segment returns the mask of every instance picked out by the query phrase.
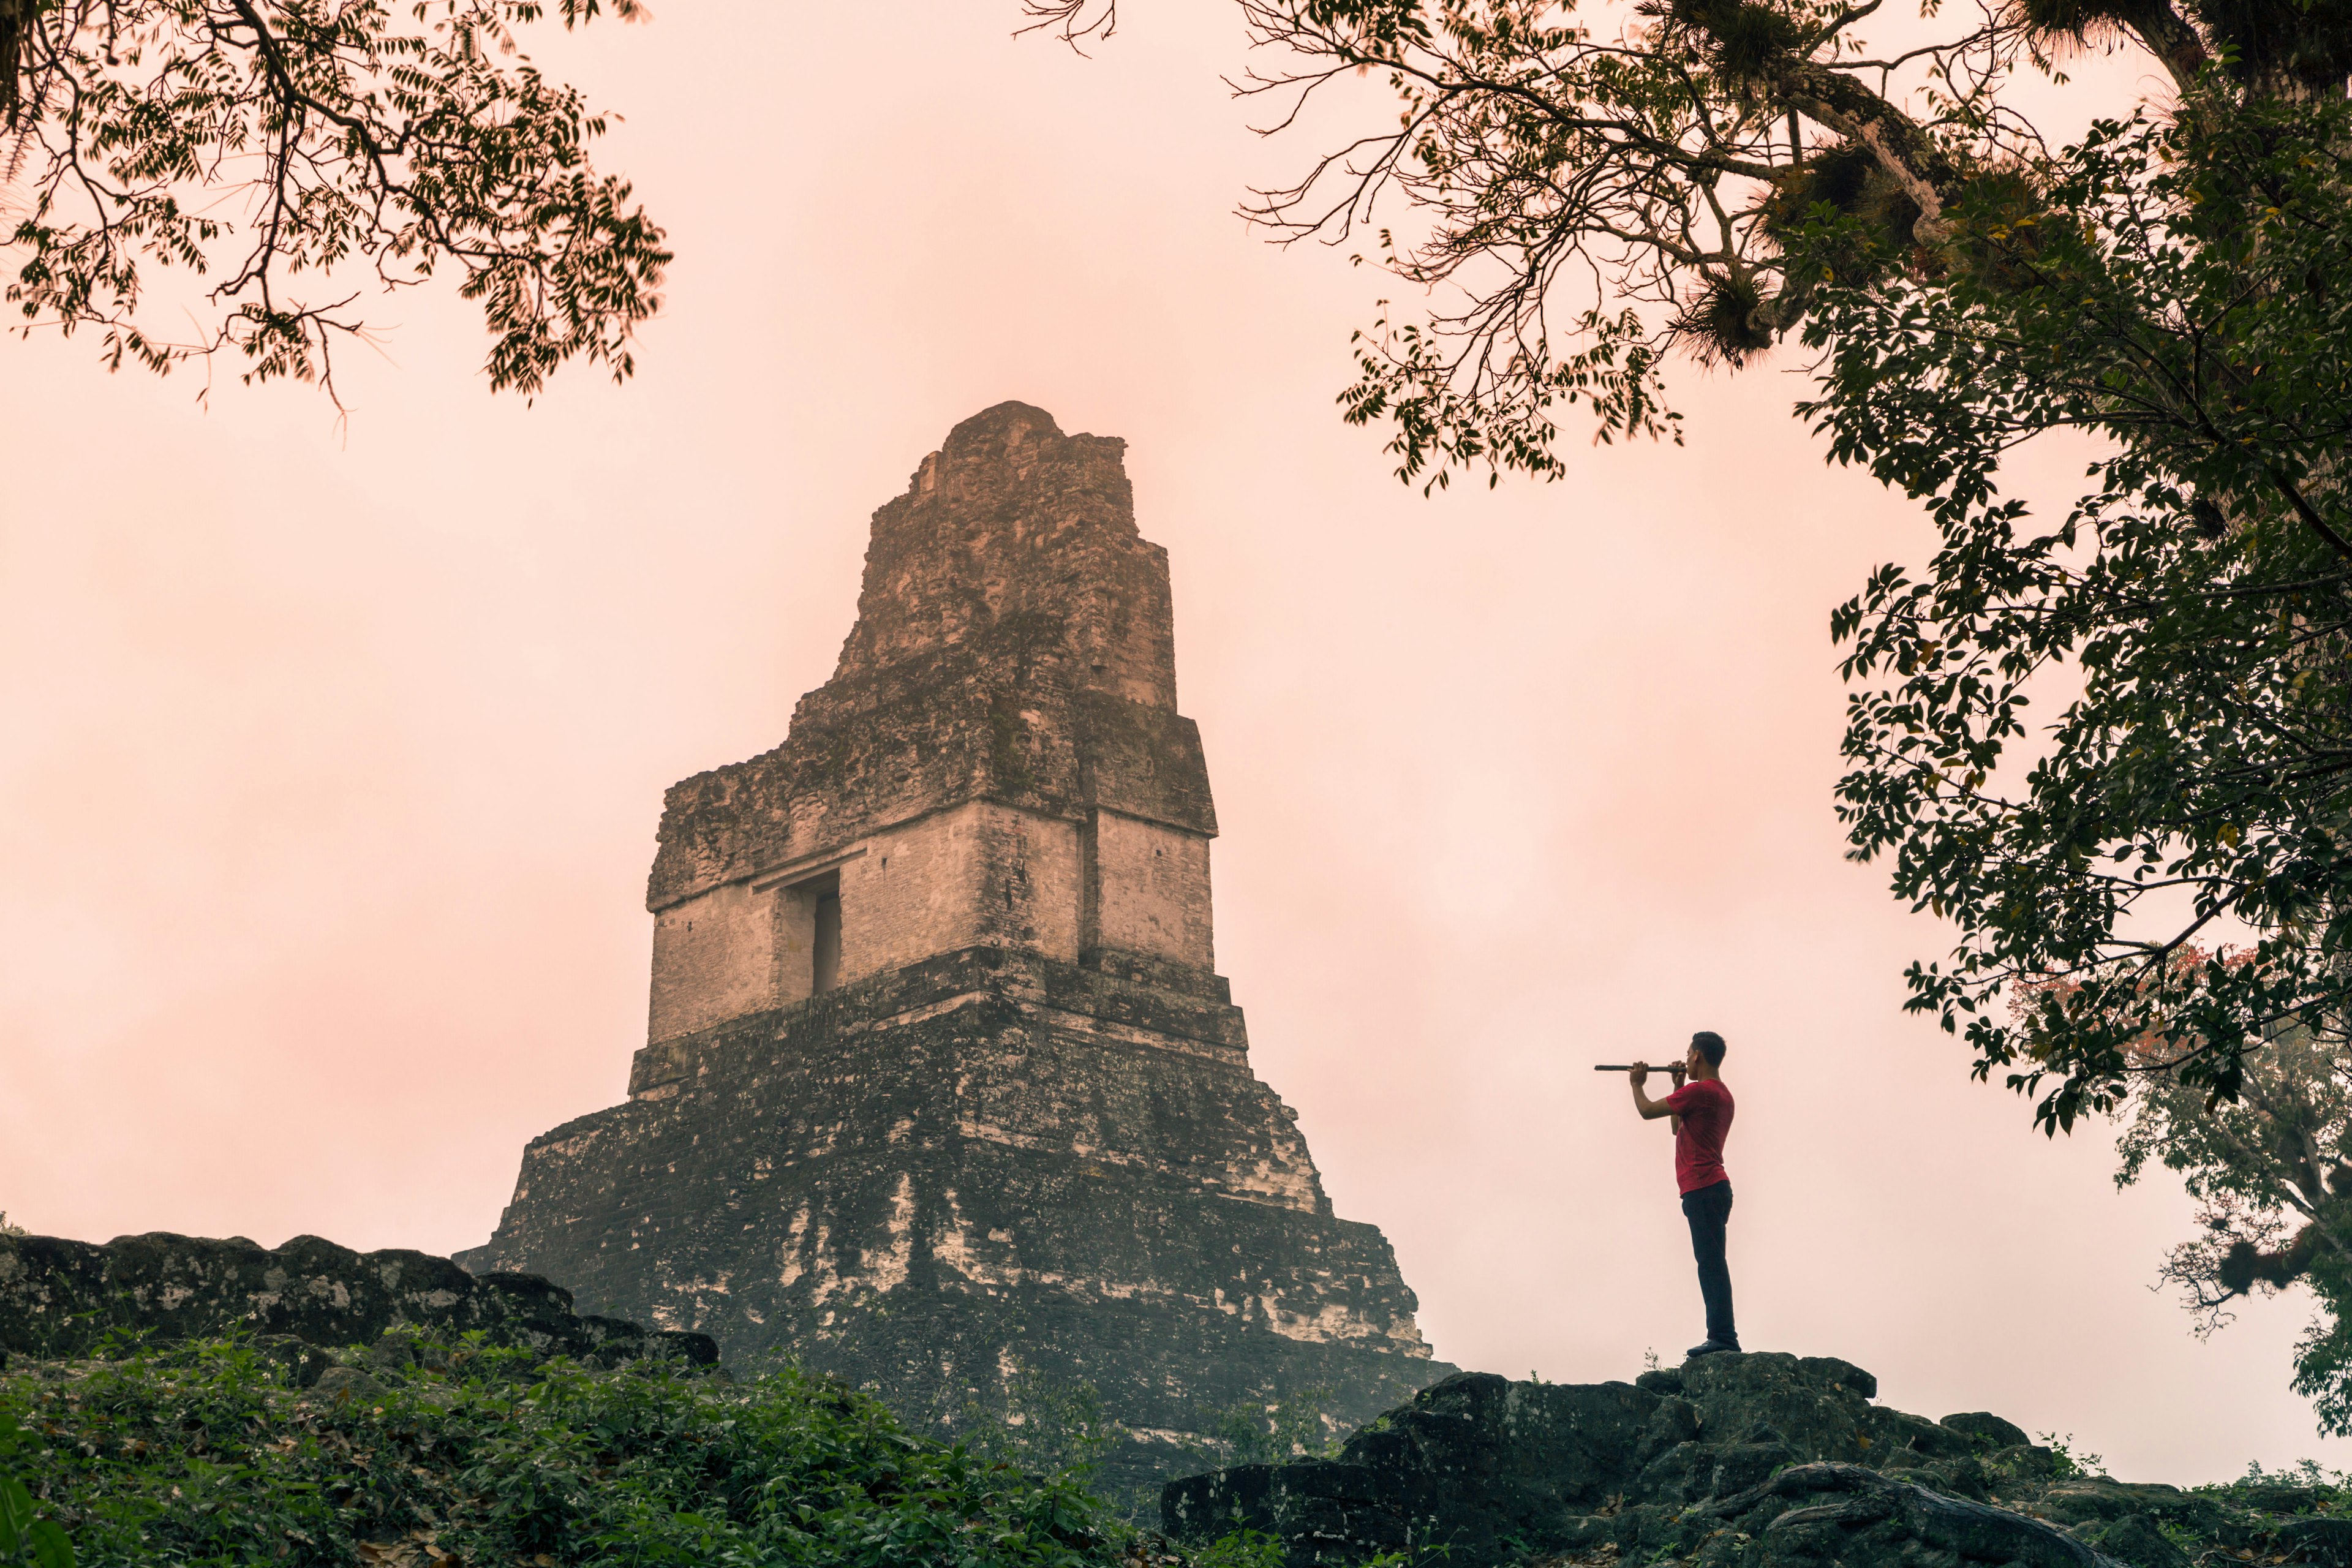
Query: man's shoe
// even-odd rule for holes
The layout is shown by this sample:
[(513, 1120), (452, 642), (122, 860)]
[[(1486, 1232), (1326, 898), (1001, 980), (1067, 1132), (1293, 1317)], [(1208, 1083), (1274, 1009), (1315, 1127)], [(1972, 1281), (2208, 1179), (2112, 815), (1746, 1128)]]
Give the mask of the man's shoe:
[(1686, 1353), (1687, 1357), (1693, 1359), (1720, 1352), (1737, 1352), (1740, 1350), (1737, 1342), (1722, 1342), (1711, 1338), (1692, 1348)]

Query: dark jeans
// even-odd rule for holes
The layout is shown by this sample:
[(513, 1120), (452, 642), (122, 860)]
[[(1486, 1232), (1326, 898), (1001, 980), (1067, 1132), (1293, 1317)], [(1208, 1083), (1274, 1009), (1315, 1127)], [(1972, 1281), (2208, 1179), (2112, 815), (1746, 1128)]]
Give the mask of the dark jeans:
[(1705, 1307), (1706, 1339), (1733, 1346), (1738, 1346), (1730, 1279), (1726, 1256), (1727, 1224), (1733, 1204), (1732, 1185), (1727, 1180), (1682, 1194), (1681, 1205), (1688, 1221)]

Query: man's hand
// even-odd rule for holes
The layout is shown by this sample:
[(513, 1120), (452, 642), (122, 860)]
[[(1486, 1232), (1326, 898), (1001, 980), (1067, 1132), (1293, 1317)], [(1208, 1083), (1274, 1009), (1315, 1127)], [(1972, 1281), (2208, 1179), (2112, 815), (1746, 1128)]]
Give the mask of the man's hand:
[(1643, 1091), (1650, 1068), (1646, 1062), (1638, 1060), (1629, 1066), (1628, 1078), (1637, 1112), (1645, 1120), (1671, 1117), (1673, 1113), (1664, 1101), (1652, 1099)]

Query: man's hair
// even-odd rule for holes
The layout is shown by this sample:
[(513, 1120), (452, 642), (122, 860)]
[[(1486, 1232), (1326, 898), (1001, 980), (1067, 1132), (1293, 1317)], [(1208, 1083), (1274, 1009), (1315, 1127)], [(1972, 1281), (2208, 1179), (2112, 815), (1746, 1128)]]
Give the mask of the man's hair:
[(1704, 1055), (1711, 1068), (1720, 1068), (1727, 1048), (1726, 1043), (1720, 1036), (1711, 1031), (1699, 1031), (1693, 1036), (1691, 1045)]

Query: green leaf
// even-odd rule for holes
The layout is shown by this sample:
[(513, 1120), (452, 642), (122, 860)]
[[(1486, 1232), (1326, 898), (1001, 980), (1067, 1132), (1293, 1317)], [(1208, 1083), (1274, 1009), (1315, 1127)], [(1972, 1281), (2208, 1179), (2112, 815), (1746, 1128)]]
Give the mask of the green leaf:
[(15, 1477), (0, 1473), (0, 1550), (14, 1554), (22, 1551), (34, 1517), (34, 1506), (28, 1491)]
[(31, 1552), (39, 1568), (74, 1568), (75, 1557), (69, 1542), (62, 1529), (52, 1521), (41, 1520), (35, 1522), (30, 1532)]

